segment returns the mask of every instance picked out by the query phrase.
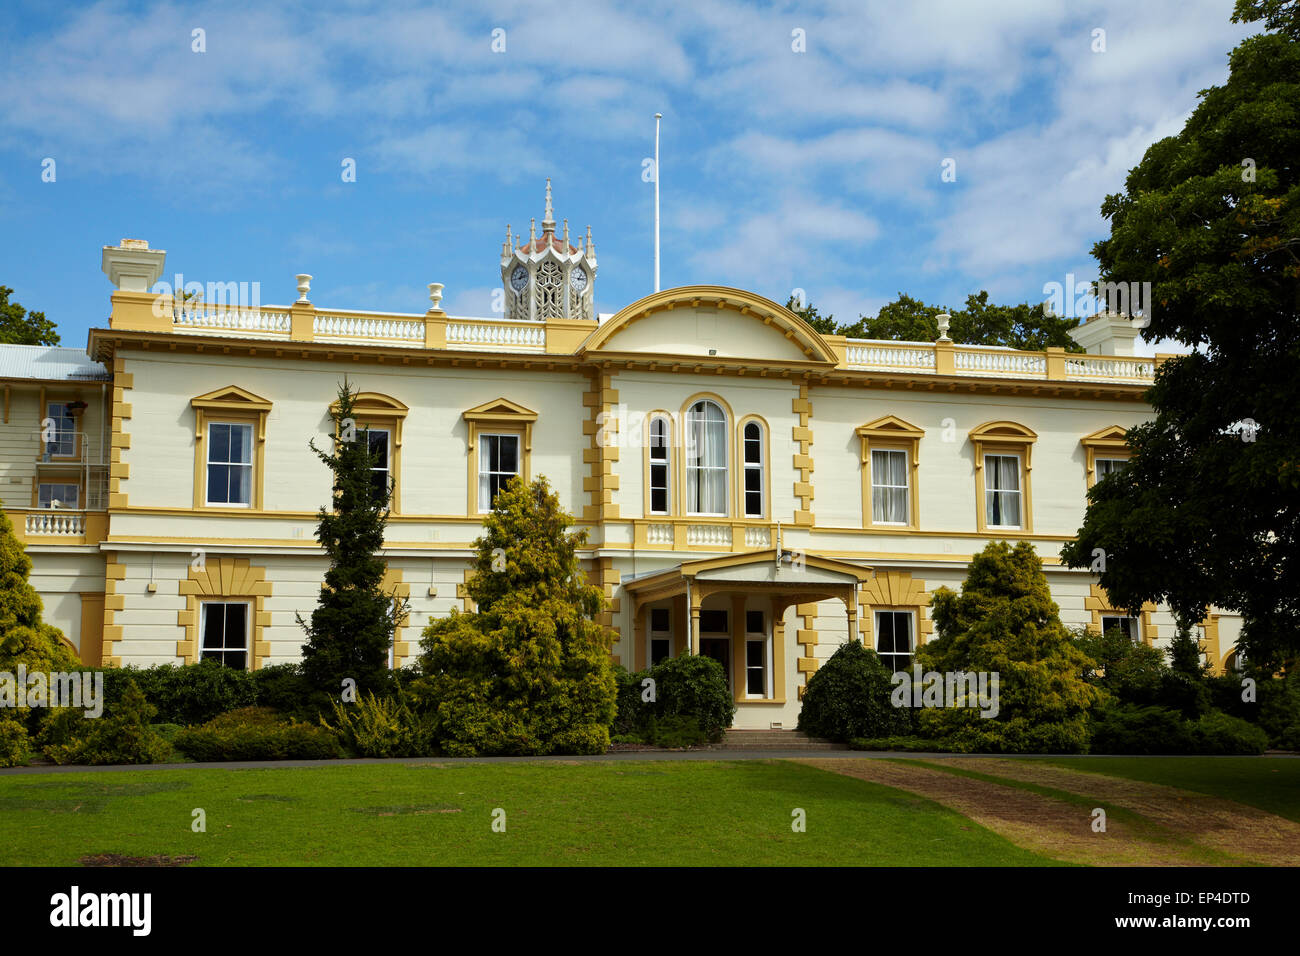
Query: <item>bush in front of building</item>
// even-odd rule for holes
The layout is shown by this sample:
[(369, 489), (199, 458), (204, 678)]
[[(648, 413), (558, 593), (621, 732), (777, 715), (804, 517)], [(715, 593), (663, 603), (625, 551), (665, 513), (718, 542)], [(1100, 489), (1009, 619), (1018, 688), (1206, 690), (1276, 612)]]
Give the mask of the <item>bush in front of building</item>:
[(893, 688), (891, 676), (876, 653), (858, 641), (848, 641), (840, 646), (831, 657), (808, 680), (797, 725), (799, 730), (812, 736), (842, 742), (858, 739), (898, 737), (912, 734), (915, 729), (911, 709), (892, 706), (891, 699)]
[[(1257, 725), (1266, 733), (1271, 747), (1286, 750), (1300, 750), (1300, 668), (1293, 668), (1284, 676), (1278, 677), (1265, 673), (1231, 674), (1208, 678), (1206, 682), (1213, 706), (1219, 710)], [(1246, 679), (1253, 681), (1253, 687), (1245, 683)]]
[(47, 758), (58, 764), (109, 765), (126, 764), (143, 764), (163, 762), (171, 755), (171, 747), (149, 723), (157, 712), (136, 683), (131, 681), (115, 709), (97, 718), (86, 717), (82, 711), (70, 708), (51, 716), (42, 731), (43, 752)]
[(1191, 720), (1187, 719), (1176, 709), (1154, 705), (1142, 705), (1109, 701), (1095, 712), (1092, 723), (1091, 752), (1098, 754), (1154, 755), (1164, 754), (1185, 755), (1255, 755), (1263, 753), (1268, 744), (1268, 737), (1262, 729), (1242, 719), (1214, 710)]
[(664, 660), (651, 668), (633, 674), (617, 666), (614, 673), (618, 684), (617, 710), (611, 735), (619, 742), (633, 742), (674, 749), (720, 741), (733, 720), (736, 706), (728, 690), (724, 671), (717, 661), (702, 655), (682, 655)]
[(176, 734), (173, 745), (192, 760), (204, 762), (308, 759), (330, 759), (344, 756), (336, 733), (327, 727), (297, 721), (280, 714), (270, 708), (254, 706), (241, 708), (218, 716), (200, 726), (188, 727)]
[(414, 711), (404, 698), (378, 697), (368, 692), (353, 703), (334, 702), (332, 721), (324, 724), (337, 734), (345, 750), (354, 756), (375, 758), (425, 756), (434, 754), (432, 722), (428, 716)]
[(6, 715), (0, 715), (0, 767), (10, 767), (24, 765), (30, 756), (31, 748), (31, 741), (26, 728), (20, 721)]
[(61, 631), (42, 621), (43, 605), (39, 595), (28, 581), (33, 566), (22, 542), (18, 540), (8, 516), (0, 509), (0, 671), (16, 673), (19, 665), (24, 665), (28, 672), (69, 672), (81, 667), (77, 655)]
[(1077, 647), (1061, 621), (1037, 555), (1030, 543), (991, 542), (972, 561), (960, 594), (941, 587), (932, 598), (932, 615), (939, 637), (918, 649), (917, 660), (925, 671), (955, 672), (998, 674), (997, 715), (984, 717), (984, 710), (948, 700), (943, 707), (921, 707), (918, 717), (921, 732), (961, 752), (1052, 753), (1087, 753), (1089, 742), (1088, 712), (1103, 699), (1102, 692), (1086, 680), (1083, 673), (1094, 663)]
[(410, 688), (418, 710), (431, 716), (437, 749), (450, 756), (600, 753), (607, 751), (617, 692), (609, 658), (614, 634), (595, 619), (607, 606), (602, 589), (588, 583), (578, 563), (577, 549), (586, 544), (587, 531), (567, 532), (574, 519), (563, 510), (544, 477), (527, 484), (516, 478), (497, 494), (476, 545), (477, 556), (465, 587), (475, 609), (431, 622), (423, 634), (419, 677)]

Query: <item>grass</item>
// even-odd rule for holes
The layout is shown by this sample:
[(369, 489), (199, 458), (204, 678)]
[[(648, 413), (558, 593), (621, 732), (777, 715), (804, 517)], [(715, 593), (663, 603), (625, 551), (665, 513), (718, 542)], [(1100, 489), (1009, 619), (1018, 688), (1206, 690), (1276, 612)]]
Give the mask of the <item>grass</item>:
[[(778, 761), (664, 762), (643, 763), (354, 765), (333, 767), (239, 770), (201, 768), (161, 771), (0, 776), (0, 865), (74, 865), (85, 856), (197, 856), (194, 865), (913, 865), (1055, 865), (930, 800), (810, 767)], [(206, 833), (190, 830), (195, 807), (206, 813)], [(792, 832), (794, 809), (806, 812), (806, 832)], [(505, 810), (506, 832), (492, 831), (495, 809)]]
[(1267, 757), (1140, 757), (1047, 758), (1047, 762), (1080, 771), (1097, 773), (1164, 785), (1226, 798), (1300, 823), (1300, 759)]

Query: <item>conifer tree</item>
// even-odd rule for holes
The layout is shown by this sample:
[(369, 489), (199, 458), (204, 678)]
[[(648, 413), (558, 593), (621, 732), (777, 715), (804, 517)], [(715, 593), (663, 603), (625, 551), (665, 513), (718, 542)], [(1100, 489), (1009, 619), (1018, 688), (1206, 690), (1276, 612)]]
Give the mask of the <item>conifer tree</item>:
[(566, 533), (574, 519), (562, 510), (545, 477), (526, 484), (516, 477), (495, 499), (492, 511), (484, 518), (485, 533), (474, 543), (478, 553), (465, 588), (476, 609), (433, 622), (423, 633), (421, 667), (424, 675), (413, 690), (433, 712), (437, 745), (450, 755), (596, 753), (607, 750), (617, 691), (609, 657), (612, 633), (592, 619), (607, 605), (600, 588), (587, 583), (575, 553), (587, 540), (586, 531)]
[(0, 671), (15, 672), (18, 665), (23, 663), (29, 672), (71, 671), (81, 665), (75, 653), (60, 630), (42, 621), (43, 606), (40, 597), (28, 581), (33, 566), (7, 515), (0, 510)]
[(926, 735), (948, 739), (958, 750), (997, 752), (1085, 752), (1088, 746), (1087, 711), (1101, 699), (1098, 690), (1085, 681), (1083, 673), (1092, 663), (1074, 643), (1059, 619), (1059, 607), (1052, 599), (1039, 557), (1026, 541), (1013, 546), (997, 540), (974, 557), (960, 595), (945, 587), (937, 590), (932, 601), (933, 617), (940, 638), (920, 648), (916, 657), (924, 669), (942, 672), (987, 672), (999, 674), (999, 696), (997, 717), (983, 717), (978, 709), (965, 707), (920, 710), (919, 722)]
[(311, 687), (338, 699), (347, 678), (355, 681), (357, 694), (367, 690), (383, 694), (388, 684), (388, 656), (395, 629), (409, 609), (407, 604), (381, 588), (387, 565), (381, 555), (393, 481), (382, 487), (373, 480), (376, 457), (370, 452), (368, 431), (356, 424), (354, 409), (357, 394), (345, 379), (339, 389), (337, 405), (332, 412), (335, 428), (333, 452), (325, 452), (309, 441), (310, 448), (330, 470), (333, 478), (333, 507), (319, 509), (316, 538), (330, 559), (319, 601), (309, 623), (297, 618), (309, 637), (303, 649), (303, 672)]

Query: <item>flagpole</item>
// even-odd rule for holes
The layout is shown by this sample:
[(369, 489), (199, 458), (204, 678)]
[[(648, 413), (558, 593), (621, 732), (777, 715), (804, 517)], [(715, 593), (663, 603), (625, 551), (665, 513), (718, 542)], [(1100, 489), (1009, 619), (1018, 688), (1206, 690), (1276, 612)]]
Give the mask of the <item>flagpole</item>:
[(660, 176), (659, 153), (661, 113), (656, 113), (655, 154), (655, 187), (654, 210), (654, 292), (660, 291)]

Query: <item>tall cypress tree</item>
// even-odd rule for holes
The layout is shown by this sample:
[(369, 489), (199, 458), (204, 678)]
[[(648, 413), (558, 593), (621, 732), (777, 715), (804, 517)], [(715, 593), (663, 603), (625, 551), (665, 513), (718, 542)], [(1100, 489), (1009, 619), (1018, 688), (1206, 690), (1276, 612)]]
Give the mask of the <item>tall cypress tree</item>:
[(333, 451), (325, 452), (309, 441), (310, 448), (333, 473), (333, 508), (320, 508), (316, 538), (331, 560), (317, 606), (309, 623), (297, 618), (309, 637), (303, 649), (303, 672), (312, 687), (337, 698), (347, 678), (355, 681), (357, 691), (383, 692), (387, 683), (389, 650), (397, 624), (407, 613), (407, 603), (384, 591), (381, 584), (387, 567), (381, 555), (392, 490), (392, 479), (382, 488), (372, 480), (377, 457), (370, 452), (368, 431), (356, 424), (354, 409), (357, 394), (345, 379), (339, 389), (337, 406), (332, 412), (335, 430)]

